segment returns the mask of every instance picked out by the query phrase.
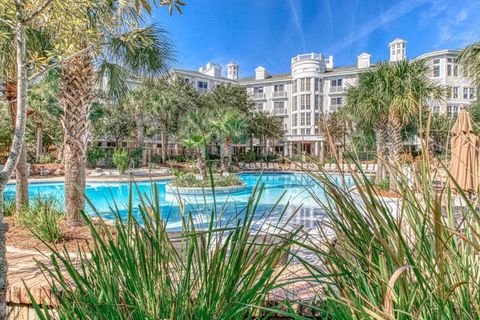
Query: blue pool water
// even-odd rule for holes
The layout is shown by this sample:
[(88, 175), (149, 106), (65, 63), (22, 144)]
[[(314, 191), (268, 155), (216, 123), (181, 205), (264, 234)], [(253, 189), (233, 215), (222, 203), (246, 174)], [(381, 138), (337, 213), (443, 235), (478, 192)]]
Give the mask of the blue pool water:
[[(322, 211), (317, 201), (325, 201), (325, 194), (321, 186), (312, 178), (306, 174), (292, 173), (244, 173), (239, 176), (246, 183), (247, 187), (244, 191), (230, 194), (219, 194), (214, 197), (201, 195), (191, 196), (181, 196), (185, 204), (186, 211), (192, 215), (199, 226), (205, 225), (208, 216), (206, 206), (212, 209), (215, 199), (218, 213), (223, 209), (222, 221), (226, 224), (230, 221), (246, 207), (250, 196), (258, 183), (265, 185), (256, 214), (259, 220), (265, 218), (265, 213), (270, 212), (268, 219), (275, 219), (284, 212), (285, 219), (295, 212), (295, 222), (312, 228), (316, 220), (322, 217)], [(97, 210), (106, 218), (112, 218), (111, 209), (115, 203), (123, 217), (127, 215), (130, 184), (117, 182), (87, 182), (86, 194)], [(176, 196), (166, 192), (166, 186), (170, 180), (151, 182), (138, 182), (137, 186), (141, 194), (151, 195), (153, 182), (157, 185), (159, 193), (159, 201), (163, 218), (168, 221), (166, 229), (175, 230), (181, 229), (180, 207)], [(53, 196), (58, 197), (59, 203), (63, 203), (64, 187), (63, 183), (31, 183), (29, 189), (30, 197), (45, 196)], [(13, 197), (15, 193), (15, 185), (8, 185), (4, 193), (5, 198)], [(133, 204), (135, 208), (139, 203), (138, 193), (133, 191)], [(340, 183), (340, 176), (331, 176), (335, 181)], [(91, 208), (87, 206), (87, 211), (94, 212)], [(311, 193), (315, 193), (316, 201)], [(351, 181), (346, 182), (349, 186)]]

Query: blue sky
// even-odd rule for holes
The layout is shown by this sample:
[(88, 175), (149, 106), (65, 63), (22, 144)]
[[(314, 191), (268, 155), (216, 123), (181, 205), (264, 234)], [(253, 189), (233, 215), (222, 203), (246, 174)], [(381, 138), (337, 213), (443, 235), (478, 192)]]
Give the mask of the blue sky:
[(414, 57), (429, 51), (441, 49), (460, 48), (471, 42), (480, 40), (480, 0), (401, 0), (397, 1), (349, 0), (184, 0), (187, 4), (183, 9), (183, 16), (176, 14), (170, 17), (164, 8), (157, 9), (151, 19), (167, 29), (176, 46), (176, 66), (195, 70), (209, 61), (224, 65), (232, 60), (240, 64), (240, 76), (251, 76), (258, 65), (265, 66), (270, 73), (290, 72), (290, 58), (300, 53), (320, 52), (326, 56), (334, 55), (335, 66), (351, 65), (355, 63), (357, 55), (363, 52), (371, 53), (373, 61), (384, 60), (388, 58), (387, 44), (397, 36), (407, 40), (407, 57)]

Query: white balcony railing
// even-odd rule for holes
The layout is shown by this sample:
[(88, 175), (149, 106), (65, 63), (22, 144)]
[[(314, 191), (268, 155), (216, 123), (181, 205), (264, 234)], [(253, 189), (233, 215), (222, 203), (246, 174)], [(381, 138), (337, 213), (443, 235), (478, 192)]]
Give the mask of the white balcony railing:
[(329, 91), (329, 92), (334, 93), (340, 92), (344, 92), (344, 87), (342, 86), (330, 86)]
[(287, 110), (285, 109), (274, 109), (273, 112), (274, 115), (279, 116), (283, 116), (287, 114)]
[(287, 92), (285, 91), (274, 91), (272, 95), (273, 98), (282, 98), (287, 96)]
[(253, 100), (254, 99), (265, 99), (265, 93), (252, 93)]

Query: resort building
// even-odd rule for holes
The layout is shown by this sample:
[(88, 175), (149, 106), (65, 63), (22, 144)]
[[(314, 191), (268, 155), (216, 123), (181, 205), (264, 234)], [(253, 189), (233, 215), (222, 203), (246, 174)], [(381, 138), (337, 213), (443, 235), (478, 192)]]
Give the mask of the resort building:
[[(212, 90), (220, 84), (230, 84), (244, 87), (250, 94), (257, 110), (282, 117), (285, 131), (285, 138), (274, 143), (276, 151), (284, 155), (307, 154), (317, 155), (324, 154), (325, 148), (324, 137), (319, 133), (318, 122), (321, 113), (328, 113), (336, 110), (345, 104), (347, 87), (355, 84), (359, 73), (373, 66), (370, 54), (364, 53), (358, 55), (356, 63), (350, 66), (335, 66), (333, 56), (325, 57), (321, 53), (299, 54), (291, 59), (291, 72), (284, 74), (270, 74), (264, 66), (260, 66), (255, 69), (253, 77), (239, 78), (239, 66), (235, 63), (229, 63), (226, 67), (226, 76), (223, 75), (222, 68), (219, 64), (209, 63), (196, 71), (177, 69), (172, 69), (171, 73), (176, 77), (180, 77), (194, 86), (197, 90), (206, 92)], [(424, 54), (414, 59), (426, 59), (431, 67), (431, 78), (444, 87), (447, 93), (445, 101), (434, 101), (431, 106), (434, 112), (453, 114), (458, 113), (460, 105), (468, 107), (476, 97), (475, 88), (468, 79), (464, 77), (456, 60), (459, 50), (442, 50)], [(391, 62), (400, 61), (406, 59), (407, 41), (397, 38), (388, 44)], [(236, 150), (243, 153), (247, 146), (238, 145)]]

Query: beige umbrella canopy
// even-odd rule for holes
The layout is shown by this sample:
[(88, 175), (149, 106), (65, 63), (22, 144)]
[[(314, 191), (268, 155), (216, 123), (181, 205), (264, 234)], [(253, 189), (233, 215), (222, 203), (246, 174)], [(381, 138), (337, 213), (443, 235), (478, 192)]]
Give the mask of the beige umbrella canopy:
[[(473, 129), (471, 119), (469, 114), (466, 110), (461, 110), (456, 121), (451, 130), (453, 136), (451, 139), (451, 156), (450, 173), (452, 177), (457, 183), (460, 188), (466, 192), (471, 193), (476, 192), (479, 184), (479, 140), (477, 136), (473, 134)], [(451, 183), (451, 188), (457, 191), (457, 186), (455, 183)]]

